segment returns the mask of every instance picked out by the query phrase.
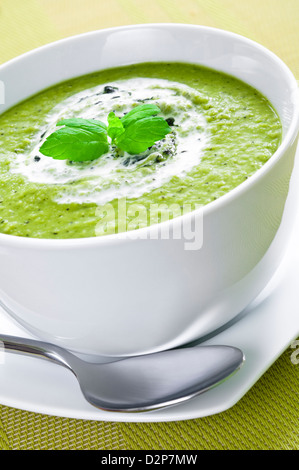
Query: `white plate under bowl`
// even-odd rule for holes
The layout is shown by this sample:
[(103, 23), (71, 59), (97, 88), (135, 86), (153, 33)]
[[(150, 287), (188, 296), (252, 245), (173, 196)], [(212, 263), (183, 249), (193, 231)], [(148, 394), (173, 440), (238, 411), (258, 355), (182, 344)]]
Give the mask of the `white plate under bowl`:
[[(86, 402), (82, 395), (75, 377), (71, 372), (64, 368), (43, 360), (10, 353), (0, 353), (0, 404), (37, 413), (78, 419), (121, 422), (163, 422), (193, 419), (207, 416), (222, 412), (230, 408), (239, 401), (254, 384), (299, 335), (299, 319), (298, 302), (299, 280), (299, 212), (298, 214), (283, 261), (269, 284), (254, 302), (232, 322), (209, 338), (202, 344), (223, 344), (236, 346), (243, 350), (246, 360), (241, 369), (229, 379), (213, 389), (185, 403), (156, 411), (140, 413), (128, 413), (106, 412), (95, 408)], [(32, 337), (0, 308), (0, 333)], [(289, 199), (290, 205), (298, 205), (299, 165), (297, 152), (297, 161), (293, 175)]]

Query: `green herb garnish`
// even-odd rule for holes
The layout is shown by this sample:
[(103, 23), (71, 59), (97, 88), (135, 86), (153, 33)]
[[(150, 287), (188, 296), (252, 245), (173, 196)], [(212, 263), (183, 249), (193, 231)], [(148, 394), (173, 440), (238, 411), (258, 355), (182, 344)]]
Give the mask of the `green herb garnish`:
[(66, 119), (58, 122), (56, 126), (64, 126), (57, 130), (47, 137), (46, 141), (42, 145), (40, 149), (41, 153), (52, 158), (62, 160), (67, 159), (79, 162), (93, 160), (97, 158), (101, 155), (108, 152), (109, 147), (107, 136), (107, 127), (101, 121), (80, 119)]
[(78, 162), (94, 160), (108, 152), (109, 148), (108, 136), (110, 137), (111, 143), (120, 149), (131, 154), (140, 154), (156, 142), (164, 138), (171, 130), (166, 120), (157, 115), (161, 112), (157, 106), (149, 104), (137, 106), (121, 118), (117, 117), (114, 112), (110, 112), (107, 119), (108, 126), (99, 120), (77, 118), (61, 120), (57, 124), (60, 128), (49, 135), (40, 148), (40, 152), (44, 155), (57, 159), (67, 159)]

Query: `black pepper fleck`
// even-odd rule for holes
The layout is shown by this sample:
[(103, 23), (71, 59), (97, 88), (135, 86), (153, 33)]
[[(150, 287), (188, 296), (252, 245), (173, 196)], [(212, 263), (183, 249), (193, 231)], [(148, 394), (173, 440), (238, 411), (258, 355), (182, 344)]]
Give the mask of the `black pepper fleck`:
[(115, 87), (109, 86), (105, 86), (103, 92), (105, 94), (109, 93), (113, 93), (118, 89)]
[(176, 120), (172, 117), (168, 118), (167, 117), (166, 122), (167, 122), (169, 126), (173, 126), (175, 121)]

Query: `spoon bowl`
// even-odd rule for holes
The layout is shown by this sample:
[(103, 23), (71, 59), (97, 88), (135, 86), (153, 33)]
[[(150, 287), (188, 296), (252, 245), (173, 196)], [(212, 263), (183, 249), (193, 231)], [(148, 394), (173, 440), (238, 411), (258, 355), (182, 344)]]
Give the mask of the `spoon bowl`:
[(213, 346), (200, 346), (169, 350), (147, 355), (129, 357), (102, 364), (88, 362), (79, 358), (67, 350), (55, 345), (41, 341), (6, 335), (0, 335), (0, 341), (6, 351), (30, 355), (50, 360), (69, 369), (76, 377), (85, 398), (91, 405), (107, 411), (128, 412), (148, 411), (180, 403), (204, 392), (217, 385), (229, 377), (240, 368), (244, 360), (244, 354), (240, 349), (230, 346), (217, 345)]

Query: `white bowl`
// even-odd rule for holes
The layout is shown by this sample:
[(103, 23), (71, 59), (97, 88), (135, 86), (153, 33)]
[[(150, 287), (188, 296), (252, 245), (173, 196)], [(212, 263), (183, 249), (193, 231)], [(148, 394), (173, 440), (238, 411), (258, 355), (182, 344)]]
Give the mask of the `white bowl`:
[(150, 61), (168, 61), (198, 63), (234, 75), (258, 89), (270, 100), (281, 118), (283, 129), (283, 141), (277, 151), (266, 164), (244, 183), (204, 208), (161, 225), (180, 227), (192, 220), (197, 228), (196, 236), (203, 241), (201, 248), (194, 250), (186, 249), (186, 239), (152, 239), (157, 227), (153, 226), (130, 233), (83, 239), (61, 240), (31, 239), (0, 234), (0, 296), (2, 304), (18, 322), (39, 337), (80, 353), (95, 355), (120, 355), (139, 354), (176, 346), (210, 333), (233, 318), (257, 296), (273, 275), (281, 260), (291, 227), (292, 213), (287, 217), (284, 212), (294, 160), (299, 123), (299, 109), (297, 84), (291, 72), (280, 59), (260, 45), (236, 34), (202, 26), (167, 24), (148, 24), (116, 28), (88, 33), (53, 43), (18, 57), (0, 67), (0, 79), (5, 83), (5, 109), (45, 88), (67, 79), (110, 67)]

